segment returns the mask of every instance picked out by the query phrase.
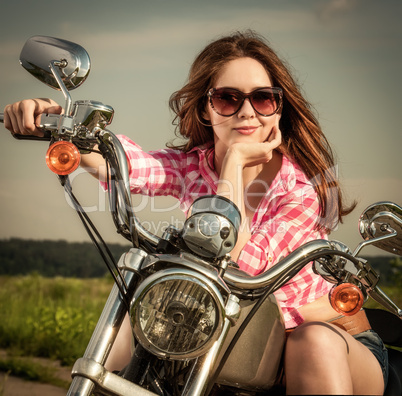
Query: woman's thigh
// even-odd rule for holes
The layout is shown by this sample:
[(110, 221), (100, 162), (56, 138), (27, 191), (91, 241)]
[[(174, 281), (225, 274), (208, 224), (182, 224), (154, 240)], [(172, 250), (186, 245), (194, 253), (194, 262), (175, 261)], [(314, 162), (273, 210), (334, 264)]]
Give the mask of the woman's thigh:
[[(355, 394), (382, 394), (384, 389), (383, 371), (377, 359), (368, 348), (349, 334), (341, 329), (335, 326), (325, 322), (310, 322), (301, 326), (294, 331), (289, 338), (285, 355), (306, 363), (298, 368), (308, 373), (308, 369), (314, 366), (316, 370), (317, 381), (323, 378), (328, 378), (328, 381), (345, 381), (345, 385), (349, 384)], [(310, 370), (309, 375), (314, 375)]]

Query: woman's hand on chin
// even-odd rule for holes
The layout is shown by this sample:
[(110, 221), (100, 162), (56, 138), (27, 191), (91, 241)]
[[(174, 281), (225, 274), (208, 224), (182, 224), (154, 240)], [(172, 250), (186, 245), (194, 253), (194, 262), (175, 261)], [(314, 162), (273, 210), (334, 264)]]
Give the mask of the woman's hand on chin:
[(278, 126), (274, 126), (272, 129), (270, 134), (265, 142), (259, 143), (235, 143), (230, 146), (226, 154), (228, 156), (233, 157), (238, 165), (240, 164), (244, 167), (250, 167), (262, 164), (267, 163), (272, 159), (273, 154), (273, 150), (280, 146), (282, 141), (281, 132)]

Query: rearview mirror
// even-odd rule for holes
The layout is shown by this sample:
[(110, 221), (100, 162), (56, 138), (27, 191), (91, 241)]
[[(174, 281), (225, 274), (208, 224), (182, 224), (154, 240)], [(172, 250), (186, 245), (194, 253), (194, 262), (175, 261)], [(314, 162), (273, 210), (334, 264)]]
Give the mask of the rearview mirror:
[(68, 91), (72, 90), (80, 86), (86, 79), (90, 70), (90, 59), (88, 54), (84, 48), (72, 42), (47, 36), (32, 36), (25, 44), (20, 55), (20, 63), (28, 72), (49, 86), (55, 89), (60, 90), (59, 84), (49, 68), (50, 63), (55, 61), (64, 63), (65, 67), (57, 66), (57, 70)]
[(395, 236), (388, 238), (381, 238), (379, 241), (373, 242), (373, 245), (381, 249), (394, 254), (402, 255), (402, 208), (394, 203), (390, 202), (379, 202), (368, 207), (362, 214), (359, 220), (359, 231), (365, 241), (386, 236), (394, 233)]

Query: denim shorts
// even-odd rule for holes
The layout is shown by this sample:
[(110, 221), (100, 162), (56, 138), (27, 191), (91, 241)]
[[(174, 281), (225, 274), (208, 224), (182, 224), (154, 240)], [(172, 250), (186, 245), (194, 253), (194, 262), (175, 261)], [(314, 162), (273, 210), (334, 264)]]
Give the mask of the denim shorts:
[(374, 330), (368, 330), (361, 333), (354, 335), (353, 337), (364, 345), (372, 352), (379, 362), (382, 369), (384, 380), (384, 389), (386, 388), (388, 380), (389, 367), (388, 366), (388, 352), (382, 340)]

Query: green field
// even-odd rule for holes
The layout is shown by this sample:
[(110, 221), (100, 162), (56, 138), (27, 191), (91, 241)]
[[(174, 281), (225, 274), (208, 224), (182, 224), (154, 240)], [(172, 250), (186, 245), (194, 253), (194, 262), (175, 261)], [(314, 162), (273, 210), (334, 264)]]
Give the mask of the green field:
[(106, 278), (94, 279), (57, 278), (47, 278), (37, 275), (14, 277), (0, 277), (0, 348), (7, 349), (13, 356), (33, 356), (44, 357), (59, 360), (66, 365), (70, 365), (83, 354), (112, 286), (112, 281)]

